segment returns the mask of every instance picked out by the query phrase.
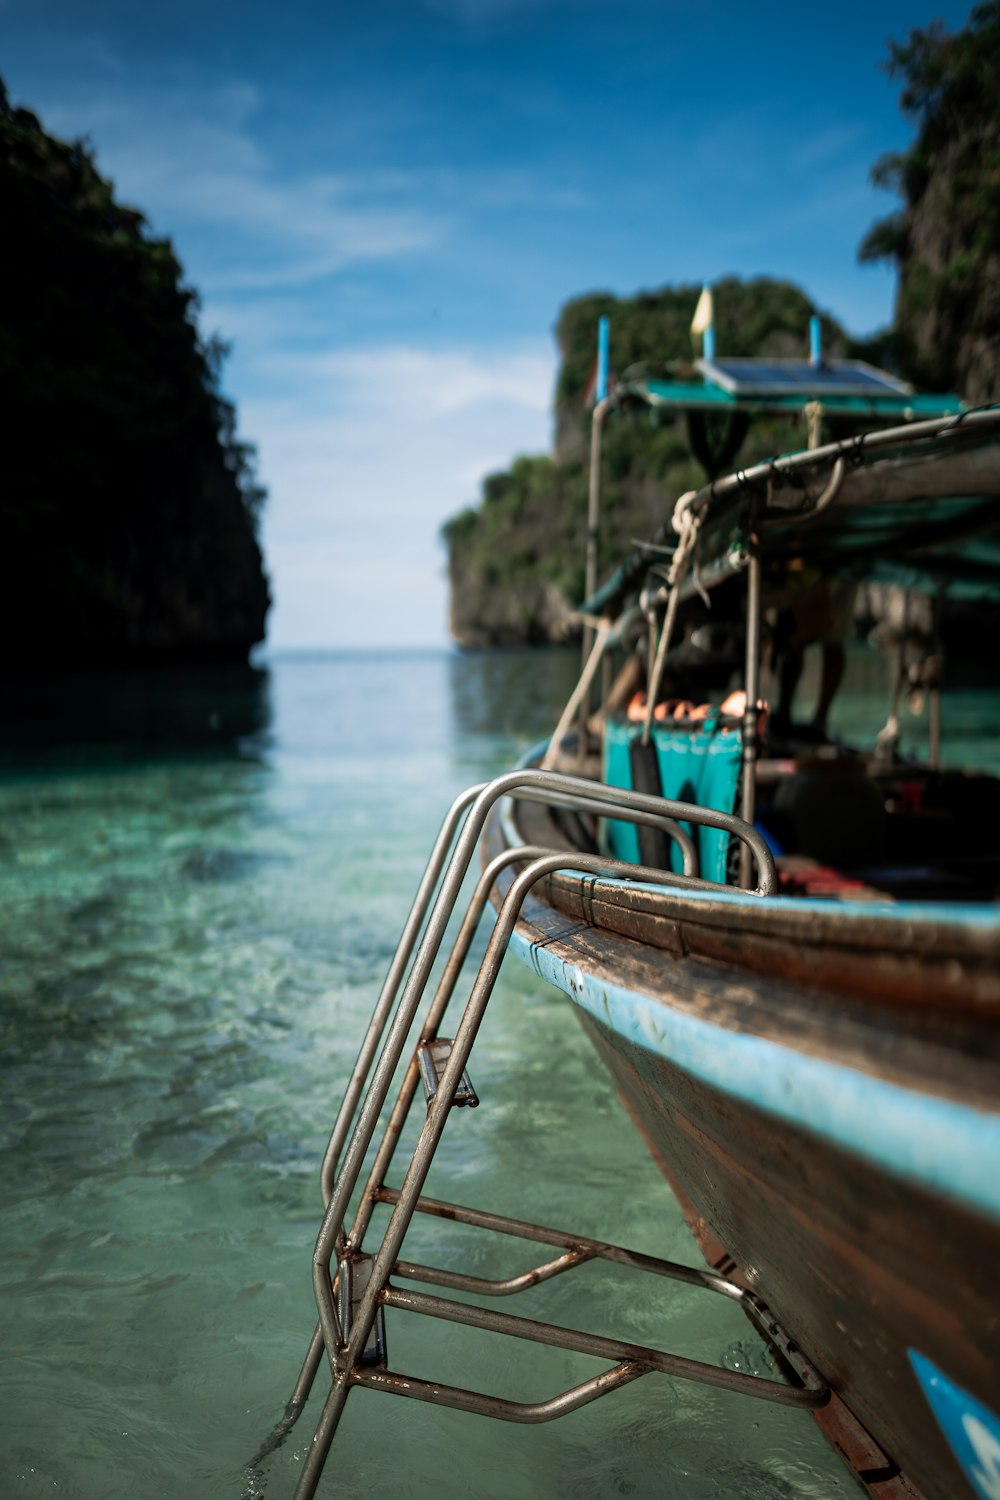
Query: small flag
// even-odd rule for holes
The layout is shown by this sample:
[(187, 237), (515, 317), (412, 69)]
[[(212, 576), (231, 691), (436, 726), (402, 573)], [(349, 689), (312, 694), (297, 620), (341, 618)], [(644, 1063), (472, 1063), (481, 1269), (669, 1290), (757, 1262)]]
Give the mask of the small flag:
[(703, 288), (696, 307), (691, 325), (691, 333), (693, 337), (706, 332), (714, 324), (714, 302), (712, 290), (706, 283)]

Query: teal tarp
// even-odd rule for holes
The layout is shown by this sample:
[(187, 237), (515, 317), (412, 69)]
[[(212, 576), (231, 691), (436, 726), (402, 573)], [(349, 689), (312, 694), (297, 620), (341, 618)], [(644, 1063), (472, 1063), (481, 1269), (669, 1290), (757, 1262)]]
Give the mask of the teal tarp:
[[(664, 797), (730, 813), (734, 811), (742, 757), (741, 736), (736, 729), (719, 730), (710, 719), (698, 730), (654, 723), (652, 731)], [(642, 724), (610, 721), (605, 725), (603, 780), (611, 786), (631, 787), (630, 745), (642, 735)], [(683, 827), (691, 834), (699, 853), (700, 873), (706, 879), (725, 882), (729, 835), (722, 831), (684, 823)], [(604, 837), (609, 851), (618, 859), (640, 863), (636, 825), (610, 820), (605, 825)], [(672, 868), (680, 870), (681, 862), (675, 847), (672, 856)]]

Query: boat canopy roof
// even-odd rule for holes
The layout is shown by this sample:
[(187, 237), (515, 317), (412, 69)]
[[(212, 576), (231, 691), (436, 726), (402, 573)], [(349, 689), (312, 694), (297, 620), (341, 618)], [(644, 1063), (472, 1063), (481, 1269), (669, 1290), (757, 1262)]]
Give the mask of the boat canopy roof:
[(1000, 599), (1000, 405), (949, 418), (883, 430), (763, 463), (708, 485), (688, 501), (700, 524), (708, 570), (718, 580), (742, 565), (737, 555), (752, 531), (761, 537), (765, 559), (799, 559), (831, 575), (886, 582), (967, 599)]
[[(713, 588), (744, 569), (751, 533), (760, 539), (766, 564), (798, 561), (829, 576), (879, 581), (970, 600), (1000, 600), (1000, 409), (1000, 405), (868, 433), (811, 450), (775, 458), (717, 480), (679, 501), (673, 524), (677, 527), (683, 509), (697, 520), (699, 533), (694, 562), (682, 590), (683, 596)], [(662, 557), (677, 535), (668, 523), (646, 546), (626, 560), (582, 609), (598, 615), (633, 588), (648, 571), (652, 555)]]
[(831, 359), (820, 361), (719, 356), (694, 361), (693, 365), (672, 367), (674, 378), (627, 371), (615, 387), (613, 399), (619, 406), (639, 402), (652, 408), (691, 411), (738, 410), (775, 413), (801, 411), (809, 402), (819, 402), (826, 412), (859, 417), (916, 419), (955, 414), (964, 408), (959, 396), (918, 394), (907, 383), (861, 360)]

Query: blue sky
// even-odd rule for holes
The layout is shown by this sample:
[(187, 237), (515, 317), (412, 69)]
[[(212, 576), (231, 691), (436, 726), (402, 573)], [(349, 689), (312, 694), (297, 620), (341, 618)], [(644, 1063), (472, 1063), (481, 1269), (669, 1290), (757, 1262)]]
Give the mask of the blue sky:
[(868, 183), (873, 160), (911, 137), (897, 106), (898, 87), (880, 70), (888, 42), (940, 15), (952, 30), (965, 23), (970, 5), (918, 0), (841, 0), (837, 6), (659, 0), (369, 0), (365, 3), (211, 0), (0, 0), (0, 66), (13, 99), (34, 109), (56, 135), (90, 137), (101, 169), (174, 245), (203, 302), (202, 328), (233, 343), (224, 385), (239, 407), (241, 435), (258, 445), (261, 477), (271, 491), (263, 535), (276, 601), (269, 630), (272, 647), (430, 645), (446, 641), (447, 594), (440, 522), (477, 498), (481, 476), (550, 443), (556, 312), (568, 297), (598, 288), (622, 293), (733, 274), (786, 276), (858, 335), (890, 320), (894, 283), (888, 268), (857, 265), (857, 242), (894, 201)]

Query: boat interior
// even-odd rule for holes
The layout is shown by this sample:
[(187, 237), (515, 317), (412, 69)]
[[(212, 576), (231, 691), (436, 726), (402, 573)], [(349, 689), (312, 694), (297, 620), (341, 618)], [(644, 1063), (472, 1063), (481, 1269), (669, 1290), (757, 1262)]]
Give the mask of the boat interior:
[[(773, 851), (780, 895), (880, 901), (989, 902), (1000, 899), (1000, 778), (983, 771), (950, 768), (861, 747), (798, 740), (793, 734), (767, 739), (756, 768), (757, 798), (754, 821)], [(604, 851), (634, 863), (680, 870), (679, 858), (665, 835), (572, 810), (531, 806), (518, 812), (518, 828), (528, 841), (596, 853)], [(699, 751), (705, 748), (705, 735), (673, 731), (656, 737), (657, 760), (668, 763), (670, 779), (660, 776), (661, 795), (735, 812), (741, 748), (735, 725), (716, 760), (730, 765), (714, 785), (729, 786), (728, 795), (699, 792)], [(734, 842), (722, 832), (687, 825), (699, 855), (698, 874), (734, 887), (741, 883)], [(572, 745), (554, 763), (561, 769), (601, 775), (602, 760), (592, 740), (582, 761)], [(603, 780), (650, 791), (649, 780), (629, 773), (609, 778), (606, 767), (617, 760), (605, 750)], [(617, 748), (629, 726), (611, 723), (605, 742)]]
[[(605, 783), (739, 815), (763, 835), (775, 859), (780, 894), (856, 901), (993, 902), (1000, 896), (1000, 779), (986, 771), (945, 766), (942, 756), (943, 685), (964, 642), (982, 638), (983, 624), (999, 616), (996, 551), (1000, 494), (1000, 409), (865, 436), (764, 464), (682, 498), (674, 512), (672, 546), (659, 535), (582, 608), (588, 631), (581, 680), (540, 763), (592, 776)], [(557, 822), (570, 846), (657, 868), (681, 870), (678, 845), (662, 832), (575, 812), (551, 811), (546, 825), (533, 810), (523, 828), (544, 843)], [(868, 745), (846, 745), (826, 730), (850, 648), (864, 634), (885, 660), (885, 721)], [(697, 849), (700, 876), (716, 883), (752, 887), (752, 872), (729, 834), (684, 824)], [(808, 649), (819, 659), (815, 715), (803, 724), (791, 712)], [(903, 725), (912, 713), (925, 728), (925, 754), (902, 753)], [(964, 609), (964, 637), (943, 651), (942, 632)], [(873, 591), (878, 588), (882, 614), (865, 618)]]

